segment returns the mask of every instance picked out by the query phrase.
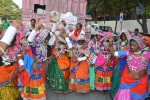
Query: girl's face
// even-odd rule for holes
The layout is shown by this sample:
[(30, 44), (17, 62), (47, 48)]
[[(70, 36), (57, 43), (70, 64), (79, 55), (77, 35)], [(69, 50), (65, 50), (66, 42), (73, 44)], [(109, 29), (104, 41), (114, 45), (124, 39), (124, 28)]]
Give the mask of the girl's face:
[(77, 42), (79, 45), (83, 45), (85, 41), (84, 40), (80, 40)]
[(96, 39), (99, 41), (102, 37), (101, 35), (96, 35)]
[(125, 41), (127, 38), (125, 34), (126, 33), (123, 33), (120, 35), (120, 39), (123, 41)]
[(137, 42), (133, 40), (132, 39), (130, 43), (130, 47), (132, 51), (132, 52), (136, 52), (140, 51), (140, 48)]

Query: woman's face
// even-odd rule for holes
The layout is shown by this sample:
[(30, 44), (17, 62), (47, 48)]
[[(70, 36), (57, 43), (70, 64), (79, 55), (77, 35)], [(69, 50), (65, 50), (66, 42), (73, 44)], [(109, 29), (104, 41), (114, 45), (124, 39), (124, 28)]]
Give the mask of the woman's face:
[(77, 42), (79, 45), (83, 45), (85, 41), (84, 40), (80, 40)]
[(132, 52), (136, 52), (140, 51), (140, 47), (139, 47), (138, 43), (133, 40), (132, 39), (130, 43), (130, 47), (132, 51)]
[(125, 34), (126, 33), (123, 33), (120, 35), (120, 39), (123, 41), (125, 41), (127, 38)]
[(102, 37), (101, 35), (96, 35), (96, 39), (99, 41)]

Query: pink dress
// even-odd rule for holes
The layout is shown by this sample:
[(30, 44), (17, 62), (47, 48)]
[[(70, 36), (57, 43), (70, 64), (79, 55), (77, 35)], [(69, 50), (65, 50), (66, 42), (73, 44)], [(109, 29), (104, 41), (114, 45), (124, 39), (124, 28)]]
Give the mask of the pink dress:
[(110, 67), (111, 68), (107, 69), (108, 67), (108, 57), (110, 53), (109, 49), (106, 47), (101, 47), (101, 52), (99, 54), (95, 64), (96, 68), (98, 65), (98, 68), (96, 70), (95, 87), (96, 89), (101, 91), (106, 90), (110, 90), (110, 89), (112, 85), (112, 79), (114, 67), (113, 68), (114, 64), (113, 66), (114, 62), (112, 61), (111, 60)]
[[(131, 52), (125, 52), (127, 53), (123, 52), (126, 54), (122, 54), (127, 56), (127, 65), (122, 75), (121, 81), (120, 88), (117, 93), (114, 99), (115, 100), (144, 100), (148, 95), (148, 79), (147, 75), (146, 75), (140, 79), (139, 80), (135, 79), (131, 76), (128, 73), (129, 69), (130, 70), (137, 72), (138, 72), (144, 69), (148, 69), (147, 68), (149, 61), (150, 57), (150, 53), (146, 52), (142, 52), (144, 53), (140, 56), (142, 57), (135, 57), (133, 53)], [(118, 53), (121, 54), (121, 52)]]

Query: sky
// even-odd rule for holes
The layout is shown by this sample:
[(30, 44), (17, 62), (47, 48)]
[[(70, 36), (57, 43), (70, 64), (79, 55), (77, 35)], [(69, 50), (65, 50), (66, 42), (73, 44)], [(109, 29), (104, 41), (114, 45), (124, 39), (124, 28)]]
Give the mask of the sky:
[(22, 0), (11, 0), (14, 2), (21, 8), (22, 8)]

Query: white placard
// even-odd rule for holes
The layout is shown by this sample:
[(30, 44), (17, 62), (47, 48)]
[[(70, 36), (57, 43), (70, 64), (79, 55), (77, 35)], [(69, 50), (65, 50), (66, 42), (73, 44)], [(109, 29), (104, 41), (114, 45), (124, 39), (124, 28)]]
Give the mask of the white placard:
[(60, 21), (59, 19), (60, 23), (62, 20), (66, 21), (67, 24), (72, 25), (76, 25), (78, 20), (78, 17), (74, 16), (66, 16), (66, 14), (61, 14), (60, 17)]

